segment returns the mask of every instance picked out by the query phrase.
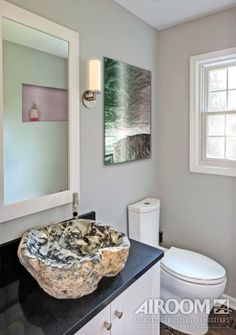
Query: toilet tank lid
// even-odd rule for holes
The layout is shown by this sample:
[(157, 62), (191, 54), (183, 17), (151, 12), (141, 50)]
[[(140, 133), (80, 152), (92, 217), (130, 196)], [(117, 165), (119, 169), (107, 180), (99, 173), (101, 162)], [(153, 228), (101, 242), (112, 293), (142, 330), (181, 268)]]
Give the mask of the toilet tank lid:
[(160, 208), (160, 200), (155, 198), (148, 197), (136, 203), (132, 204), (131, 203), (128, 207), (128, 210), (131, 212), (137, 212), (142, 213), (155, 211)]

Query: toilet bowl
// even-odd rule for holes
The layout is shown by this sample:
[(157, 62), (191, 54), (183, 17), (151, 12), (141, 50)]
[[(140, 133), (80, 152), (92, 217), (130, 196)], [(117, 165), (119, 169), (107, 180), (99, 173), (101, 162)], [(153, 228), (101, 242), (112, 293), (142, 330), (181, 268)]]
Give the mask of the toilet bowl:
[(160, 281), (160, 293), (161, 303), (160, 308), (161, 322), (170, 327), (187, 334), (198, 335), (204, 335), (208, 330), (208, 318), (210, 311), (214, 304), (214, 300), (220, 297), (224, 291), (226, 283), (226, 276), (225, 269), (213, 260), (201, 254), (195, 252), (174, 247), (167, 249), (159, 246), (159, 225), (160, 203), (159, 199), (147, 198), (137, 203), (128, 206), (129, 228), (129, 237), (155, 247), (161, 248), (165, 253), (161, 262)]
[[(175, 307), (167, 314), (165, 310), (161, 314), (161, 322), (170, 327), (188, 334), (200, 335), (205, 334), (208, 330), (208, 316), (214, 304), (214, 300), (220, 297), (224, 291), (226, 283), (226, 277), (224, 268), (213, 260), (201, 254), (173, 247), (165, 252), (165, 255), (161, 263), (161, 289), (160, 294), (161, 300), (167, 303), (174, 299), (173, 303)], [(176, 313), (173, 313), (178, 306)], [(170, 309), (168, 304), (168, 311)]]

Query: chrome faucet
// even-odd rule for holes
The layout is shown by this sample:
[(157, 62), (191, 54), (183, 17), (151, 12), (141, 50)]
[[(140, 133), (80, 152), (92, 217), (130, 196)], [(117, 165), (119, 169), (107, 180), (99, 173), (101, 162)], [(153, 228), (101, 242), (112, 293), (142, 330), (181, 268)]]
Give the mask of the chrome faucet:
[(79, 213), (79, 196), (78, 192), (74, 192), (76, 193), (73, 193), (73, 209), (72, 207), (73, 215), (73, 219), (78, 219)]

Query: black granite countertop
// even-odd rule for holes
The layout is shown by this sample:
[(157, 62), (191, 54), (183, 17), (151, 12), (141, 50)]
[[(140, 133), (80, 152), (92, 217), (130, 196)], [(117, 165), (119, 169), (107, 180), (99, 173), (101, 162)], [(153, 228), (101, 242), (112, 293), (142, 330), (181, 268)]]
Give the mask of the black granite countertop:
[(0, 334), (31, 335), (69, 335), (74, 334), (88, 322), (100, 311), (119, 295), (134, 282), (163, 257), (163, 251), (146, 245), (130, 239), (131, 244), (130, 253), (124, 270), (115, 277), (103, 278), (100, 282), (96, 291), (91, 294), (75, 300), (58, 300), (46, 294), (39, 286), (33, 278), (19, 263), (0, 271)]

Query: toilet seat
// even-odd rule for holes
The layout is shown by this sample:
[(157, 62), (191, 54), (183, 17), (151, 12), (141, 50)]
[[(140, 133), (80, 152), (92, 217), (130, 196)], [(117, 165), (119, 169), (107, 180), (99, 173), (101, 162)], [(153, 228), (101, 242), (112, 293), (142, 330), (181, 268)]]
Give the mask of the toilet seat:
[(161, 268), (168, 273), (176, 277), (181, 280), (193, 283), (207, 285), (215, 285), (223, 282), (226, 280), (226, 276), (225, 269), (219, 264), (208, 257), (195, 252), (178, 248), (172, 247), (164, 253), (165, 255), (161, 262)]

